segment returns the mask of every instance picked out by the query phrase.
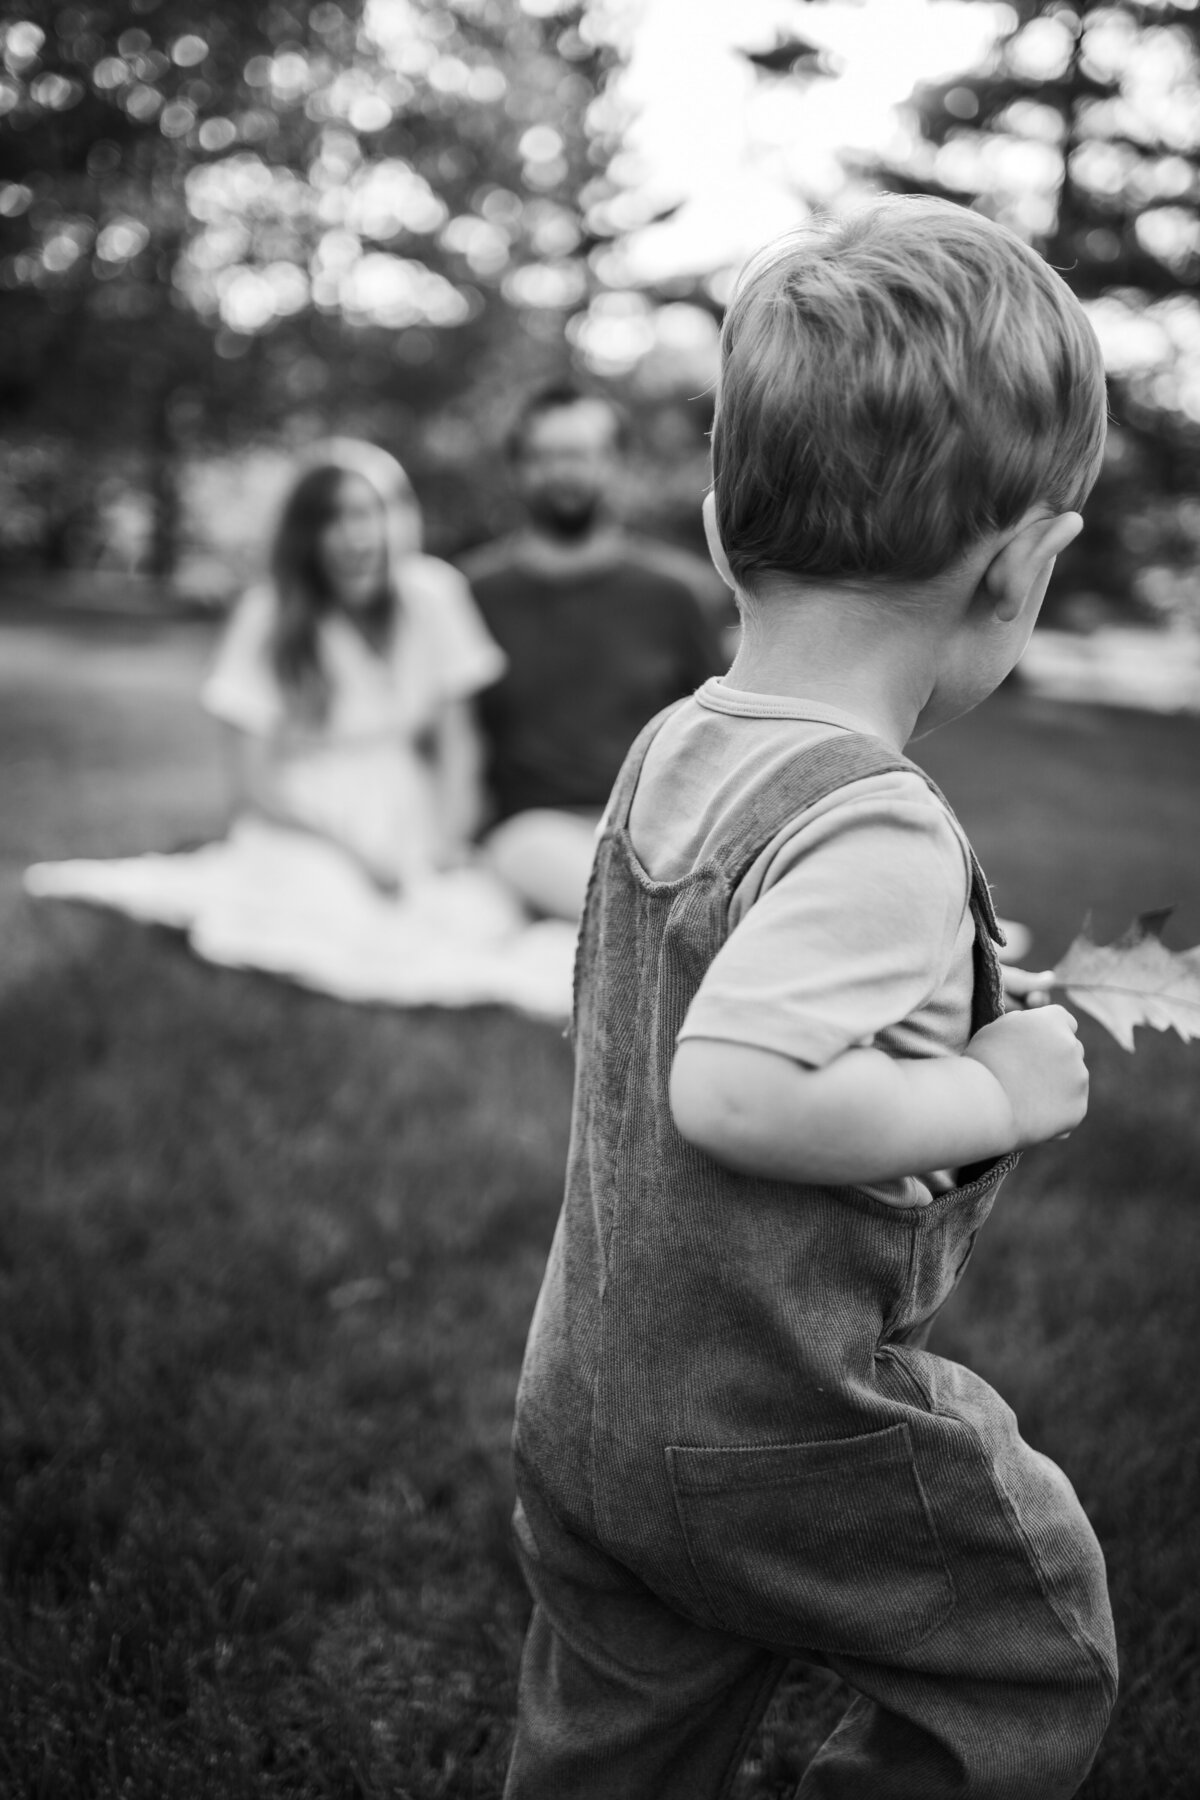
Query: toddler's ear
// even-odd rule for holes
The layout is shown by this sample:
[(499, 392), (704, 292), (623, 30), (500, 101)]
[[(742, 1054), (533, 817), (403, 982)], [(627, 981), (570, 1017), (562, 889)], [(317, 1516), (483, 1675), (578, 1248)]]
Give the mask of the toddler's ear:
[(1077, 537), (1083, 526), (1082, 517), (1076, 511), (1048, 516), (1031, 512), (1019, 522), (989, 565), (983, 582), (995, 617), (1004, 624), (1014, 621), (1031, 602), (1040, 607), (1056, 558)]
[(705, 497), (702, 508), (702, 514), (707, 545), (712, 562), (721, 578), (732, 591), (736, 591), (736, 583), (733, 576), (720, 538), (716, 517), (714, 490), (710, 488)]

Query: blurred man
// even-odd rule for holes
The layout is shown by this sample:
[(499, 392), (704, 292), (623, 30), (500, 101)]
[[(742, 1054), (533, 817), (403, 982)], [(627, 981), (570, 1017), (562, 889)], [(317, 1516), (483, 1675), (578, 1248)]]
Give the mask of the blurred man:
[(613, 504), (626, 440), (622, 416), (608, 399), (562, 384), (535, 394), (523, 408), (510, 435), (508, 454), (513, 483), (526, 512), (524, 529), (467, 557), (463, 566), (489, 630), (508, 658), (507, 673), (480, 697), (495, 821), (486, 845), (495, 868), (537, 912), (574, 919), (581, 909), (594, 846), (595, 829), (626, 751), (647, 719), (728, 665), (719, 634), (726, 594), (705, 564), (678, 551), (632, 536), (617, 523)]

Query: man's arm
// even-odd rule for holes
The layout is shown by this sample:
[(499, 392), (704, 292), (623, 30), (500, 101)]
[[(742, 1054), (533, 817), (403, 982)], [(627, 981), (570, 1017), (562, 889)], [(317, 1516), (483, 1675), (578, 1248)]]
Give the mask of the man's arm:
[(742, 1173), (787, 1182), (859, 1185), (985, 1160), (1070, 1131), (1086, 1112), (1087, 1075), (1072, 1016), (1058, 1006), (1011, 1014), (975, 1035), (963, 1056), (897, 1060), (873, 1048), (853, 1048), (816, 1070), (775, 1052), (723, 1040), (688, 1038), (677, 1047), (670, 1083), (671, 1111), (680, 1134), (719, 1162)]

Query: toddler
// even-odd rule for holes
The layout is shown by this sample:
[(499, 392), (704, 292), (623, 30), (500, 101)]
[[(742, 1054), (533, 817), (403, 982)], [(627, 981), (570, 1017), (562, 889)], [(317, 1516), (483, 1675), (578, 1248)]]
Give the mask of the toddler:
[(886, 200), (773, 245), (745, 273), (724, 325), (708, 531), (743, 615), (735, 665), (645, 728), (619, 775), (598, 846), (577, 959), (575, 1100), (565, 1200), (530, 1335), (516, 1409), (517, 1547), (535, 1603), (522, 1668), (508, 1800), (712, 1800), (724, 1794), (788, 1659), (833, 1669), (858, 1696), (801, 1781), (801, 1800), (1051, 1800), (1074, 1793), (1095, 1755), (1115, 1693), (1115, 1655), (1102, 1555), (1067, 1478), (1021, 1439), (1013, 1413), (980, 1377), (922, 1347), (1019, 1150), (1073, 1129), (1086, 1111), (1087, 1076), (1071, 1017), (1057, 1006), (1004, 1015), (989, 888), (959, 825), (903, 746), (986, 698), (1026, 647), (1057, 555), (1073, 540), (1102, 455), (1106, 415), (1101, 353), (1063, 280), (1013, 234), (973, 213), (932, 200)]

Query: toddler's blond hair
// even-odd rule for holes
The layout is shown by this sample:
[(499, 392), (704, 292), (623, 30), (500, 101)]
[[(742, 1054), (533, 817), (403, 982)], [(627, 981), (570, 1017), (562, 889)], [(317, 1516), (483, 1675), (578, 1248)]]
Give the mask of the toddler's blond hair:
[(827, 219), (767, 247), (745, 270), (725, 318), (713, 455), (717, 524), (734, 577), (748, 591), (772, 572), (828, 578), (924, 579), (942, 573), (986, 533), (1007, 528), (1037, 501), (1063, 512), (1080, 508), (1100, 469), (1106, 426), (1104, 374), (1099, 345), (1081, 306), (1060, 276), (1015, 234), (970, 210), (933, 199), (885, 199), (846, 217)]

